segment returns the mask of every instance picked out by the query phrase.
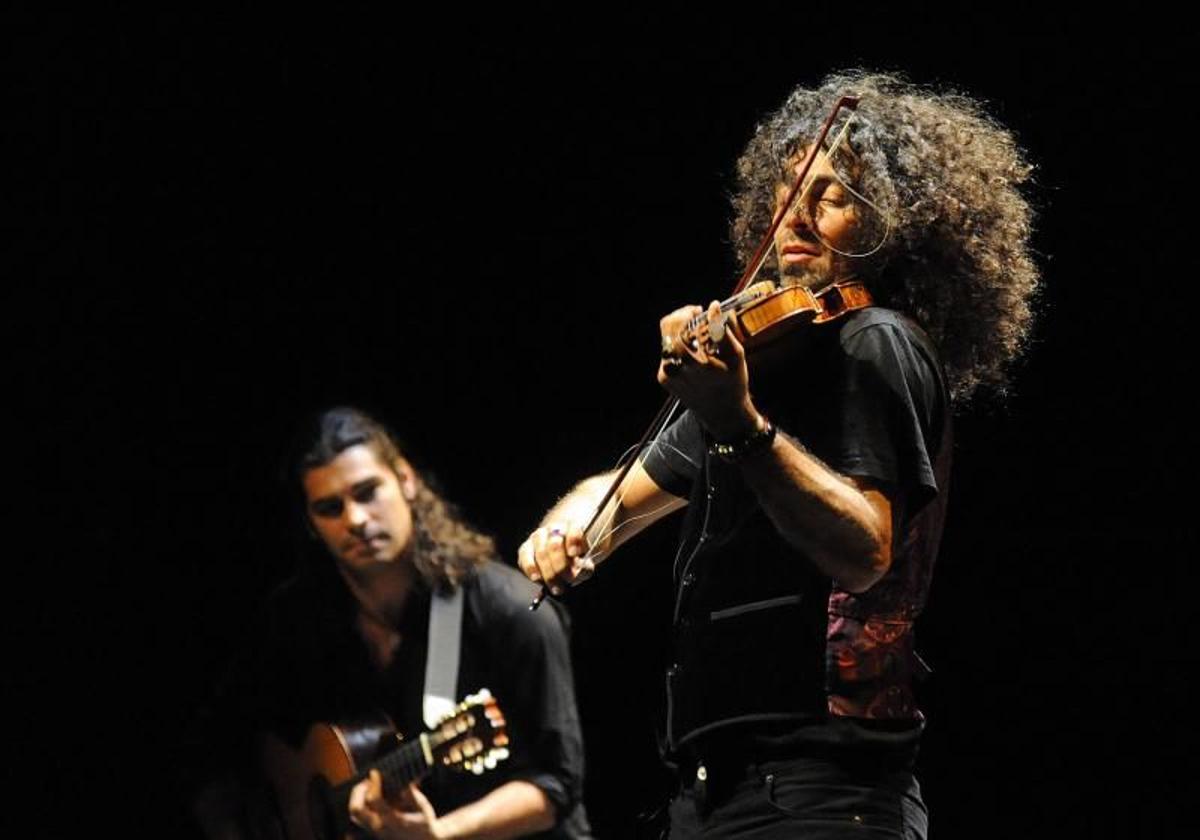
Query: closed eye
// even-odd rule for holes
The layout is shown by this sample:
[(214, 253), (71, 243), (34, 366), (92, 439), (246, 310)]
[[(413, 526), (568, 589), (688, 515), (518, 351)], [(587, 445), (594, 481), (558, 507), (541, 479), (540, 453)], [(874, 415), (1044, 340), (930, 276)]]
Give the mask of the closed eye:
[(322, 518), (335, 518), (341, 516), (344, 508), (342, 500), (336, 497), (330, 497), (314, 500), (310, 505), (310, 510), (314, 516)]
[(367, 503), (374, 500), (377, 489), (380, 483), (378, 479), (370, 479), (353, 486), (351, 490), (351, 496), (356, 502), (363, 503)]

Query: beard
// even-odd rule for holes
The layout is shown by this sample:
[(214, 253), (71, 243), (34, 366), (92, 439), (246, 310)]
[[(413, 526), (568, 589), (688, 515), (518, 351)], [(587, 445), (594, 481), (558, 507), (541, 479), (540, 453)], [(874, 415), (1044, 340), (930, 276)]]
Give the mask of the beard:
[(781, 264), (778, 274), (780, 286), (800, 286), (811, 289), (820, 289), (839, 278), (828, 260), (828, 255), (823, 255), (816, 260), (805, 264)]

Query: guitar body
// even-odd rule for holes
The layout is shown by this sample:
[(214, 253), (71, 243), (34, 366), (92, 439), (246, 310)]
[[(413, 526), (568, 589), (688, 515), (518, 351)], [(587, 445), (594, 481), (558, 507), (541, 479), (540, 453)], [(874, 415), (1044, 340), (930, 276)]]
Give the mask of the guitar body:
[(258, 813), (251, 836), (256, 840), (349, 840), (363, 835), (349, 820), (349, 796), (353, 786), (372, 770), (380, 772), (386, 797), (421, 779), (437, 766), (479, 774), (491, 769), (508, 756), (506, 722), (495, 700), (485, 688), (468, 697), (434, 727), (401, 744), (391, 720), (382, 715), (336, 724), (317, 724), (311, 727), (298, 749), (269, 733), (260, 739), (260, 769), (269, 790), (267, 803), (251, 810)]
[(263, 735), (260, 746), (261, 769), (270, 787), (279, 824), (279, 836), (288, 840), (335, 840), (360, 836), (348, 819), (348, 783), (358, 777), (378, 759), (396, 747), (398, 736), (390, 720), (380, 715), (373, 718), (335, 724), (316, 724), (309, 729), (302, 744), (296, 749), (274, 735)]

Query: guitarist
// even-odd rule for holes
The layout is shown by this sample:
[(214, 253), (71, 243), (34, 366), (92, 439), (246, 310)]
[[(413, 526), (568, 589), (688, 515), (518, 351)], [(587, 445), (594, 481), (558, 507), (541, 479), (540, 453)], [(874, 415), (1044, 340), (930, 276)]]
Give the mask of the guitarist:
[(410, 738), (424, 730), (432, 594), (463, 593), (454, 699), (486, 687), (495, 695), (508, 722), (511, 757), (481, 776), (438, 769), (420, 785), (386, 795), (377, 773), (356, 785), (350, 796), (350, 819), (371, 836), (386, 838), (579, 838), (591, 836), (582, 801), (583, 748), (563, 616), (554, 610), (527, 610), (535, 588), (516, 571), (496, 561), (493, 540), (470, 527), (402, 455), (393, 435), (377, 421), (353, 408), (334, 408), (315, 417), (298, 438), (292, 479), (303, 497), (304, 519), (319, 549), (315, 561), (273, 595), (266, 614), (265, 639), (224, 693), (240, 705), (240, 717), (277, 731), (286, 742), (299, 743), (307, 726), (315, 721), (348, 721), (380, 709)]

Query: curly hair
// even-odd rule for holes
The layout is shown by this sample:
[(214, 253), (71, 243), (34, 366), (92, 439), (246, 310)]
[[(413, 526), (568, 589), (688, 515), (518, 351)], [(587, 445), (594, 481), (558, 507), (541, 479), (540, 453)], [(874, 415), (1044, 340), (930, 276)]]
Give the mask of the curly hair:
[(1039, 273), (1031, 254), (1032, 208), (1020, 190), (1033, 171), (1010, 131), (985, 114), (981, 105), (965, 95), (922, 88), (897, 75), (854, 70), (830, 75), (815, 89), (795, 89), (780, 109), (761, 122), (738, 162), (731, 231), (738, 259), (745, 266), (772, 219), (775, 191), (787, 164), (817, 132), (841, 95), (859, 96), (847, 137), (854, 163), (856, 189), (869, 196), (892, 233), (878, 252), (863, 260), (863, 273), (879, 303), (905, 312), (919, 321), (940, 348), (953, 399), (966, 400), (980, 385), (1004, 392), (1011, 362), (1023, 351), (1033, 320), (1032, 302), (1039, 288)]
[[(433, 482), (414, 469), (417, 488), (410, 505), (414, 529), (413, 564), (431, 590), (443, 592), (457, 587), (472, 569), (497, 556), (494, 540), (466, 523), (457, 507), (436, 492)], [(296, 456), (292, 459), (294, 484), (298, 487), (307, 471), (327, 464), (343, 451), (355, 445), (368, 445), (381, 462), (393, 467), (403, 457), (396, 436), (382, 424), (360, 410), (349, 407), (337, 407), (320, 413), (306, 423), (296, 443)]]

